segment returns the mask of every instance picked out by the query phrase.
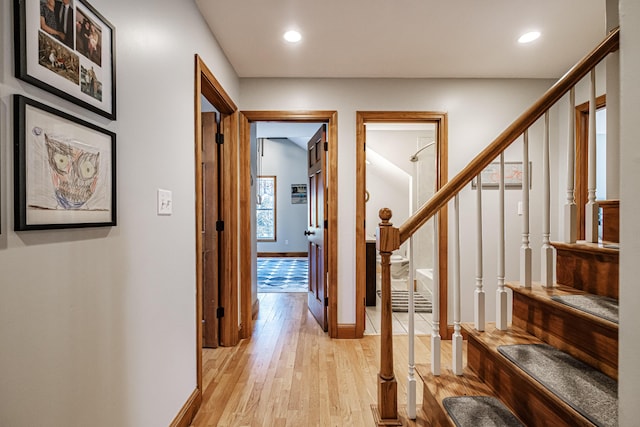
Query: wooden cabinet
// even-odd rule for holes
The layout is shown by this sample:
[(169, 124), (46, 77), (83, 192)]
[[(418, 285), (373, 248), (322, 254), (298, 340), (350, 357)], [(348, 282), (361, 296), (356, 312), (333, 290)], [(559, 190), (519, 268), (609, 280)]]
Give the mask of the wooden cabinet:
[(376, 306), (376, 240), (367, 240), (366, 243), (366, 306)]

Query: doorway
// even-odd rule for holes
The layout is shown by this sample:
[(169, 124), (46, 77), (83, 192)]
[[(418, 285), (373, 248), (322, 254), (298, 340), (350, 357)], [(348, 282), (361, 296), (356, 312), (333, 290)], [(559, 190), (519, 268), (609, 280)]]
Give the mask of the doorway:
[[(333, 111), (310, 111), (298, 112), (276, 111), (245, 111), (240, 113), (240, 223), (251, 224), (251, 216), (255, 206), (252, 202), (251, 146), (252, 132), (252, 124), (260, 122), (299, 123), (326, 123), (326, 146), (327, 150), (326, 177), (326, 221), (323, 225), (327, 250), (325, 272), (327, 296), (326, 302), (327, 316), (327, 327), (330, 337), (337, 337), (337, 243), (337, 113)], [(249, 337), (253, 329), (252, 320), (259, 309), (259, 301), (257, 297), (257, 287), (254, 278), (256, 256), (252, 251), (252, 233), (240, 233), (240, 271), (241, 337)]]
[[(376, 283), (376, 263), (375, 238), (372, 234), (377, 226), (377, 213), (371, 212), (367, 213), (367, 202), (372, 196), (367, 187), (367, 165), (374, 167), (374, 162), (380, 164), (379, 168), (386, 175), (378, 180), (387, 184), (397, 181), (404, 190), (388, 190), (396, 192), (406, 192), (395, 211), (391, 221), (397, 228), (413, 212), (423, 204), (431, 194), (443, 186), (447, 180), (447, 117), (446, 113), (420, 112), (356, 112), (357, 129), (356, 228), (356, 333), (358, 337), (363, 336), (367, 322), (366, 306), (376, 305), (377, 296), (375, 291)], [(434, 268), (436, 262), (439, 270), (439, 283), (432, 283), (431, 286), (438, 286), (440, 293), (440, 333), (443, 338), (449, 336), (447, 317), (447, 214), (446, 206), (440, 211), (438, 226), (439, 258), (424, 268), (420, 268), (426, 283), (430, 278), (428, 272)], [(413, 139), (407, 143), (406, 156), (394, 163), (370, 147), (368, 129), (375, 128), (390, 132), (399, 131), (405, 134), (406, 138)], [(390, 133), (381, 133), (390, 141), (377, 141), (380, 153), (386, 150), (395, 155), (399, 148)], [(417, 184), (417, 172), (432, 174), (432, 189), (420, 188)], [(406, 257), (401, 248), (396, 256), (399, 257), (398, 267), (408, 269), (408, 262), (403, 261)], [(414, 129), (431, 129), (424, 134), (410, 132)], [(390, 195), (381, 195), (383, 206), (389, 199)], [(423, 236), (425, 251), (431, 245), (426, 243), (427, 236)], [(399, 282), (404, 278), (404, 287), (409, 286), (405, 276), (399, 277)], [(414, 278), (418, 279), (418, 274), (414, 273)], [(397, 273), (406, 275), (407, 271)]]
[(266, 295), (264, 294), (308, 293), (308, 241), (304, 233), (307, 229), (308, 207), (307, 143), (322, 124), (318, 123), (264, 122), (252, 122), (251, 127), (251, 147), (252, 157), (251, 172), (255, 183), (252, 187), (251, 201), (254, 207), (255, 217), (252, 222), (255, 233), (255, 253), (252, 257), (257, 258), (257, 286), (258, 300), (262, 303), (266, 298), (278, 300), (278, 295)]
[[(575, 149), (576, 161), (575, 201), (577, 208), (577, 240), (585, 240), (585, 206), (588, 200), (589, 137), (589, 101), (575, 107), (576, 121), (576, 145)], [(601, 201), (606, 199), (606, 116), (602, 117), (606, 112), (606, 95), (601, 95), (595, 99), (596, 117), (596, 156), (597, 168), (596, 199)], [(598, 232), (601, 236), (602, 231)]]
[[(238, 114), (236, 106), (199, 56), (195, 55), (194, 131), (195, 137), (195, 207), (196, 275), (196, 361), (198, 390), (202, 393), (202, 354), (204, 342), (203, 320), (211, 323), (207, 330), (209, 345), (235, 346), (238, 342), (238, 276), (237, 269), (238, 235), (237, 208), (238, 204), (237, 183), (237, 143)], [(208, 312), (205, 319), (205, 305)]]

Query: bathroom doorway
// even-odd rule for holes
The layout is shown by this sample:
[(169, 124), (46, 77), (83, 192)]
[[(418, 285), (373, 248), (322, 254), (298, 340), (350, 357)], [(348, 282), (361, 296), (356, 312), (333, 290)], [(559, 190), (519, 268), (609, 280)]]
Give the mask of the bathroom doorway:
[[(357, 308), (357, 330), (365, 334), (378, 334), (380, 329), (380, 258), (375, 248), (375, 234), (379, 222), (378, 213), (385, 206), (393, 211), (392, 223), (397, 227), (405, 221), (446, 182), (446, 115), (438, 113), (404, 112), (358, 112), (358, 146), (363, 148), (358, 153), (356, 244)], [(391, 255), (391, 275), (393, 315), (393, 334), (407, 334), (408, 315), (407, 310), (408, 291), (413, 285), (416, 304), (415, 329), (417, 334), (430, 334), (432, 329), (431, 298), (434, 286), (446, 286), (446, 214), (443, 210), (439, 226), (440, 255), (439, 260), (434, 258), (434, 228), (432, 219), (416, 233), (413, 238), (414, 280), (410, 280), (409, 261), (409, 248), (406, 242)], [(433, 269), (436, 262), (440, 269), (440, 283), (433, 283)], [(441, 292), (441, 307), (446, 307), (446, 292)]]

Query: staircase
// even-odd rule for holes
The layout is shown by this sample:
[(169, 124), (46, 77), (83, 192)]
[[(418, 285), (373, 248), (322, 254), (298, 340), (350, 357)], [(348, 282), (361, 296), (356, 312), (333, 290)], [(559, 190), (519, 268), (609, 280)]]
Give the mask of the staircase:
[[(438, 325), (440, 307), (439, 286), (434, 286), (433, 306), (434, 326), (431, 337), (431, 364), (414, 366), (410, 344), (409, 383), (416, 372), (424, 384), (422, 408), (416, 418), (434, 426), (617, 426), (619, 251), (618, 201), (603, 202), (604, 213), (601, 217), (596, 199), (595, 134), (596, 66), (619, 46), (619, 32), (616, 28), (588, 55), (576, 65), (414, 214), (398, 228), (391, 225), (392, 212), (386, 208), (380, 211), (381, 224), (376, 235), (382, 270), (381, 365), (378, 377), (378, 405), (372, 405), (377, 425), (402, 425), (397, 408), (397, 388), (393, 364), (393, 344), (391, 327), (390, 254), (432, 218), (452, 199), (450, 279), (452, 336), (447, 325)], [(505, 212), (504, 151), (521, 136), (522, 140), (522, 243), (520, 249), (520, 282), (505, 281)], [(563, 242), (551, 242), (550, 136), (549, 109), (568, 93), (567, 195), (564, 211)], [(498, 245), (498, 255), (495, 323), (485, 323), (485, 292), (483, 282), (482, 171), (496, 159), (499, 165), (498, 206), (494, 213), (499, 225), (494, 231)], [(459, 194), (475, 178), (477, 182), (476, 286), (473, 294), (475, 323), (461, 323)], [(542, 185), (537, 187), (543, 203), (540, 283), (532, 283), (532, 253), (529, 225), (529, 128), (544, 116), (542, 149)], [(589, 153), (588, 200), (584, 206), (575, 205), (575, 87), (586, 75), (590, 75), (589, 114)], [(441, 367), (441, 335), (451, 339), (451, 366)], [(576, 242), (578, 209), (585, 211), (585, 241)], [(413, 419), (415, 397), (409, 389), (407, 414)], [(508, 289), (512, 294), (512, 320), (508, 322)], [(604, 220), (600, 241), (598, 234), (599, 218)], [(553, 264), (553, 251), (556, 255), (555, 278)], [(467, 340), (465, 359), (463, 338)]]
[[(516, 283), (507, 284), (513, 290), (513, 322), (505, 332), (488, 325), (486, 332), (478, 332), (472, 325), (462, 324), (468, 338), (467, 366), (462, 377), (449, 372), (435, 377), (428, 366), (418, 366), (417, 371), (424, 384), (423, 401), (423, 414), (433, 426), (455, 426), (443, 404), (443, 399), (450, 396), (485, 395), (498, 397), (526, 426), (574, 426), (617, 425), (615, 418), (609, 417), (603, 419), (589, 407), (579, 407), (573, 402), (564, 400), (542, 383), (520, 368), (498, 351), (498, 346), (520, 344), (547, 344), (617, 381), (618, 339), (618, 324), (599, 315), (592, 314), (557, 301), (553, 297), (573, 295), (606, 297), (605, 301), (618, 300), (618, 249), (608, 248), (603, 245), (580, 243), (573, 244), (553, 243), (558, 252), (557, 261), (558, 280), (565, 277), (575, 280), (567, 280), (550, 288), (534, 285), (529, 290)], [(574, 379), (567, 370), (564, 381), (572, 385)], [(610, 411), (617, 414), (617, 403)]]

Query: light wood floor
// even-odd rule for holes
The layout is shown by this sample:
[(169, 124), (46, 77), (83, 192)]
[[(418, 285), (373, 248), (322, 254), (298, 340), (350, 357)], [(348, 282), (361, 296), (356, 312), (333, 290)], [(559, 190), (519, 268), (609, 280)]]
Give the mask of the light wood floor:
[[(307, 295), (303, 293), (260, 294), (260, 310), (252, 338), (244, 340), (236, 347), (203, 350), (203, 403), (192, 424), (193, 427), (221, 426), (374, 426), (371, 406), (377, 399), (377, 374), (379, 367), (379, 336), (367, 336), (359, 340), (331, 340), (320, 328), (307, 309)], [(402, 406), (406, 404), (407, 349), (407, 336), (394, 336), (395, 372), (398, 383), (398, 405)], [(423, 364), (429, 362), (429, 336), (423, 336), (416, 340), (416, 362)], [(417, 404), (422, 403), (422, 382), (417, 379)], [(410, 422), (411, 426), (426, 424)]]

